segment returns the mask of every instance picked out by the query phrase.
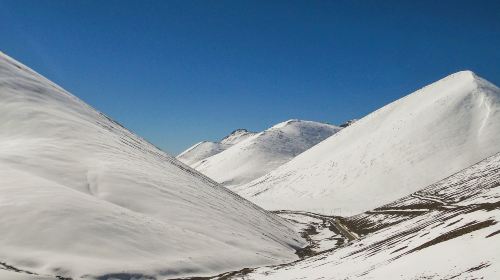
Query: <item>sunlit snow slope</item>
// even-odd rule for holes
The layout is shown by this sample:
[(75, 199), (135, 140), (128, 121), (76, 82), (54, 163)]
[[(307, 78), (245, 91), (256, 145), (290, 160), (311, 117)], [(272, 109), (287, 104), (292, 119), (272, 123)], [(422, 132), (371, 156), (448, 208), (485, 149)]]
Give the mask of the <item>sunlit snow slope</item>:
[(244, 129), (237, 129), (229, 135), (224, 138), (219, 142), (203, 141), (196, 144), (186, 150), (177, 156), (176, 158), (187, 165), (191, 165), (197, 162), (219, 153), (240, 142), (256, 134), (256, 133), (248, 131)]
[(250, 137), (242, 141), (226, 150), (208, 158), (191, 165), (194, 168), (213, 179), (227, 186), (231, 186), (246, 183), (267, 173), (276, 168), (313, 146), (337, 132), (342, 128), (322, 123), (310, 121), (296, 120), (290, 120), (278, 124), (264, 131)]
[(477, 279), (500, 279), (500, 200), (500, 154), (496, 154), (447, 178), (389, 204), (356, 216), (341, 220), (343, 224), (361, 236), (361, 238), (327, 252), (296, 262), (285, 265), (243, 271), (225, 279), (263, 279), (267, 280), (318, 279), (344, 280), (349, 279), (406, 279), (410, 280)]
[(232, 269), (293, 260), (295, 248), (302, 245), (302, 241), (284, 220), (263, 210), (174, 159), (23, 65), (0, 52), (0, 264), (42, 275), (54, 275), (77, 278), (84, 275), (106, 279), (116, 274), (173, 277), (208, 274), (214, 274)]
[(488, 156), (500, 151), (500, 90), (492, 84), (478, 77), (470, 71), (463, 71), (449, 76), (388, 105), (368, 115), (268, 174), (236, 189), (239, 193), (267, 209), (281, 209), (304, 210), (329, 214), (351, 215), (376, 207), (408, 194), (462, 169)]

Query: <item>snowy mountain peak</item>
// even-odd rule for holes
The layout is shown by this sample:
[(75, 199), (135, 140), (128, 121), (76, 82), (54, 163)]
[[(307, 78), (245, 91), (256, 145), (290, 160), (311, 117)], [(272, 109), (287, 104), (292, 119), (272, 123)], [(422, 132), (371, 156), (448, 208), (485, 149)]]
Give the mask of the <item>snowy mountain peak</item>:
[(212, 143), (214, 142), (206, 141), (202, 141), (200, 142), (199, 142), (190, 147), (177, 156), (177, 157), (181, 157), (185, 156), (185, 155), (190, 153), (194, 150), (200, 147), (200, 146)]
[(224, 138), (219, 142), (203, 141), (196, 144), (192, 146), (177, 156), (176, 158), (182, 162), (190, 166), (196, 163), (219, 153), (242, 141), (256, 134), (245, 129), (236, 129)]
[(482, 159), (499, 151), (500, 135), (500, 89), (469, 71), (462, 71), (446, 77), (375, 111), (362, 118), (349, 128), (341, 131), (264, 176), (234, 190), (267, 209), (290, 209), (329, 213), (339, 209), (351, 215), (381, 205), (465, 168)]
[(277, 129), (283, 128), (283, 127), (294, 124), (294, 123), (307, 122), (297, 119), (289, 119), (289, 120), (282, 122), (279, 123), (271, 127), (270, 129), (276, 128)]
[(448, 75), (435, 82), (427, 86), (432, 86), (433, 84), (440, 83), (446, 81), (453, 81), (451, 80), (459, 81), (463, 82), (468, 81), (472, 82), (478, 78), (480, 78), (477, 74), (470, 70), (463, 70)]
[(221, 140), (220, 143), (228, 145), (233, 145), (246, 138), (249, 136), (256, 134), (255, 132), (251, 132), (246, 129), (237, 129), (233, 131), (228, 135)]
[(223, 138), (224, 139), (233, 135), (244, 134), (242, 133), (246, 133), (250, 132), (246, 129), (242, 128), (238, 128), (238, 129), (233, 130), (230, 134)]
[(339, 131), (342, 128), (335, 126), (318, 122), (293, 119), (275, 125), (264, 131), (254, 135), (223, 151), (193, 164), (191, 166), (213, 179), (227, 186), (232, 186), (245, 183), (265, 174)]
[(465, 86), (467, 85), (471, 87), (476, 87), (480, 83), (485, 80), (480, 77), (473, 72), (469, 70), (464, 70), (449, 75), (416, 91), (414, 94), (421, 92), (433, 92), (426, 89), (432, 88), (436, 88), (443, 87), (447, 88), (451, 86)]
[(449, 75), (449, 76), (453, 76), (462, 77), (460, 78), (468, 77), (472, 78), (479, 77), (473, 71), (469, 70), (465, 69), (467, 70), (464, 70), (458, 71), (454, 73)]
[(136, 278), (126, 273), (133, 273), (148, 279), (182, 277), (196, 275), (216, 274), (229, 270), (296, 259), (295, 249), (303, 245), (300, 237), (288, 223), (220, 186), (212, 180), (179, 162), (30, 69), (5, 55), (0, 54), (0, 188), (0, 228), (1, 268), (4, 264), (41, 275), (57, 275), (61, 277), (101, 279), (115, 278), (107, 275), (119, 274), (126, 278)]

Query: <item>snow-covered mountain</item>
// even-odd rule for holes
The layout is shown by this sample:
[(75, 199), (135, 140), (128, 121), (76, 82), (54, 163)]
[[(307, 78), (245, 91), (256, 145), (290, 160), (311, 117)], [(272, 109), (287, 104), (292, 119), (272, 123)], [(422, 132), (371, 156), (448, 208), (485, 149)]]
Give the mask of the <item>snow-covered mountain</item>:
[(191, 165), (197, 162), (219, 153), (240, 142), (246, 139), (251, 136), (255, 135), (256, 133), (247, 131), (246, 129), (236, 129), (232, 133), (225, 137), (219, 142), (203, 141), (196, 144), (186, 150), (177, 156), (176, 158), (187, 165)]
[[(365, 213), (348, 218), (337, 219), (348, 231), (356, 235), (355, 240), (309, 258), (283, 265), (243, 270), (221, 279), (272, 280), (291, 279), (329, 279), (333, 280), (358, 279), (428, 279), (432, 280), (451, 279), (499, 279), (500, 273), (500, 199), (500, 154), (496, 154), (466, 169), (401, 199)], [(313, 231), (314, 236), (320, 234)]]
[(243, 199), (161, 151), (59, 87), (18, 62), (0, 52), (0, 267), (44, 275), (106, 279), (115, 277), (122, 279), (133, 276), (156, 277), (182, 277), (192, 275), (215, 274), (232, 269), (296, 260), (295, 249), (305, 244), (289, 223)]
[(330, 214), (348, 215), (358, 213), (384, 204), (415, 191), (468, 166), (488, 156), (500, 151), (500, 89), (469, 71), (463, 71), (451, 75), (392, 103), (372, 113), (361, 119), (268, 174), (249, 183), (238, 187), (234, 190), (267, 209), (305, 210)]
[(223, 145), (231, 146), (237, 144), (242, 141), (258, 133), (254, 132), (249, 132), (248, 130), (244, 129), (236, 129), (227, 136), (223, 138), (220, 142)]
[(267, 173), (276, 168), (313, 146), (339, 131), (342, 128), (336, 126), (312, 121), (294, 120), (289, 120), (278, 124), (264, 131), (247, 138), (244, 140), (219, 153), (191, 165), (194, 168), (213, 179), (227, 186), (231, 186), (246, 183)]

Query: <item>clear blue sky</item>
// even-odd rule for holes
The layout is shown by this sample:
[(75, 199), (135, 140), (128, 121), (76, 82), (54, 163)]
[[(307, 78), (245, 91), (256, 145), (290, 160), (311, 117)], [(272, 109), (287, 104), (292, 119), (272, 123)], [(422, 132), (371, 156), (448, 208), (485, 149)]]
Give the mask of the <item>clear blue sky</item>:
[(500, 1), (233, 1), (42, 1), (0, 1), (0, 50), (26, 64), (158, 146), (173, 154), (203, 139), (216, 140), (236, 128), (261, 130), (283, 120), (294, 118), (322, 121), (338, 124), (352, 118), (359, 118), (383, 105), (453, 72), (469, 69), (499, 85), (500, 81)]

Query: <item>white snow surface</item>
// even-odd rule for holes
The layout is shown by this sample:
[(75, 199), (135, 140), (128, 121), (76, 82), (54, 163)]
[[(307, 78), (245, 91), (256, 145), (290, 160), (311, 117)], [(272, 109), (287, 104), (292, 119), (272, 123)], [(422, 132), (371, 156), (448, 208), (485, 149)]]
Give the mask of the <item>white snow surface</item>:
[(394, 102), (370, 114), (303, 153), (287, 163), (262, 177), (233, 189), (240, 194), (267, 209), (281, 209), (298, 210), (346, 216), (356, 214), (384, 204), (415, 191), (471, 165), (488, 156), (500, 151), (500, 89), (469, 71), (463, 71), (451, 75)]
[(1, 269), (0, 270), (0, 279), (5, 280), (58, 280), (58, 279), (54, 277), (44, 276), (34, 275), (21, 272), (17, 272)]
[[(264, 267), (236, 274), (232, 277), (222, 277), (213, 279), (239, 279), (292, 280), (335, 279), (339, 280), (356, 279), (401, 279), (416, 280), (431, 279), (435, 280), (468, 279), (500, 279), (500, 200), (500, 153), (499, 153), (413, 194), (368, 212), (344, 219), (344, 223), (361, 233), (361, 238), (317, 255), (288, 264), (269, 267)], [(423, 213), (407, 213), (408, 207), (422, 209)], [(392, 208), (392, 215), (384, 211)]]
[(245, 200), (183, 164), (132, 133), (53, 83), (0, 52), (0, 262), (19, 269), (42, 275), (90, 278), (118, 273), (134, 275), (153, 276), (159, 279), (197, 275), (211, 275), (230, 270), (295, 260), (295, 248), (306, 245), (289, 223)]
[(197, 162), (219, 153), (255, 134), (254, 132), (250, 132), (244, 129), (237, 129), (229, 135), (224, 138), (219, 142), (203, 141), (196, 144), (186, 150), (177, 156), (176, 158), (187, 165), (191, 165)]
[(268, 129), (239, 142), (226, 150), (191, 165), (191, 166), (209, 177), (226, 186), (231, 187), (249, 182), (269, 172), (285, 163), (301, 153), (341, 130), (341, 128), (333, 125), (318, 122), (292, 119), (275, 125)]

